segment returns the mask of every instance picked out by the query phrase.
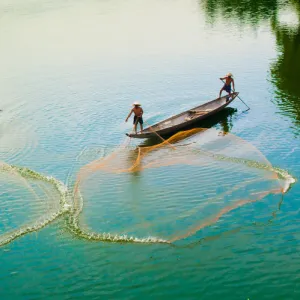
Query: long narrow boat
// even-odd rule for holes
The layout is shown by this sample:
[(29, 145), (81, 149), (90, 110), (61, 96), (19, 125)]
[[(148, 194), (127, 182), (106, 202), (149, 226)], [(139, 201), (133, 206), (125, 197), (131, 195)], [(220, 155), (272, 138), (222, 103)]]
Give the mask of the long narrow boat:
[(234, 92), (231, 97), (225, 96), (216, 99), (186, 111), (153, 125), (146, 128), (143, 131), (136, 134), (125, 134), (130, 137), (143, 139), (153, 137), (158, 135), (163, 136), (170, 135), (180, 130), (190, 126), (215, 114), (221, 111), (233, 101), (237, 96), (239, 92)]

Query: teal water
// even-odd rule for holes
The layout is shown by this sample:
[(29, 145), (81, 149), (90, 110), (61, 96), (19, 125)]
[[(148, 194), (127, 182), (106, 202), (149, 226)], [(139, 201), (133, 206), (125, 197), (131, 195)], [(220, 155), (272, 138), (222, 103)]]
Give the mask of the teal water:
[[(300, 187), (297, 180), (284, 195), (269, 193), (259, 201), (248, 203), (227, 212), (214, 222), (186, 236), (189, 228), (197, 229), (223, 209), (244, 199), (256, 200), (255, 196), (275, 186), (269, 176), (271, 171), (259, 168), (268, 164), (285, 171), (296, 179), (300, 177), (300, 151), (299, 147), (300, 93), (298, 76), (300, 69), (300, 7), (298, 1), (252, 0), (247, 1), (203, 0), (152, 1), (146, 0), (72, 1), (0, 0), (0, 7), (0, 176), (0, 236), (1, 248), (0, 295), (2, 299), (96, 299), (100, 298), (123, 299), (153, 298), (196, 299), (300, 299), (299, 210)], [(184, 148), (176, 158), (189, 158), (195, 165), (174, 165), (142, 170), (132, 174), (95, 173), (82, 184), (83, 209), (77, 220), (72, 219), (72, 190), (80, 168), (94, 160), (107, 155), (125, 141), (125, 132), (131, 131), (131, 124), (123, 123), (133, 101), (142, 102), (147, 123), (153, 123), (217, 97), (221, 84), (218, 78), (228, 72), (233, 72), (240, 96), (251, 108), (248, 112), (239, 100), (232, 103), (232, 108), (205, 126), (213, 126), (212, 130), (183, 141), (196, 143), (207, 150), (234, 157), (250, 159), (252, 163), (201, 156)], [(131, 147), (122, 152), (126, 166), (133, 162), (136, 154), (129, 150), (140, 143), (131, 140)], [(155, 159), (175, 159), (169, 151), (155, 154)], [(222, 136), (223, 129), (231, 134)], [(95, 232), (93, 238), (85, 232)], [(121, 241), (111, 242), (117, 236)]]

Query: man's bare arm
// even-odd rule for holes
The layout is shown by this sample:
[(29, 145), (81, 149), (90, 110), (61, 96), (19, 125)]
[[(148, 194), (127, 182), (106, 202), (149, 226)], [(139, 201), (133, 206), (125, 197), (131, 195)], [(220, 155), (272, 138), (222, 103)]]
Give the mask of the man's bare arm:
[(133, 109), (132, 109), (126, 119), (125, 122), (127, 122), (133, 112)]

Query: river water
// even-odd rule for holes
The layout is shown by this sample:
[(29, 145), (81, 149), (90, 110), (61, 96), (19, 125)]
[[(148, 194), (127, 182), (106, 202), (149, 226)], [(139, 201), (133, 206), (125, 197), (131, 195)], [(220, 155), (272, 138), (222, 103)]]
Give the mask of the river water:
[[(297, 180), (300, 176), (300, 84), (300, 6), (298, 0), (251, 0), (247, 1), (225, 0), (139, 0), (117, 1), (0, 0), (0, 197), (0, 256), (1, 260), (0, 283), (0, 299), (138, 299), (142, 297), (149, 299), (300, 299), (300, 234), (299, 211), (300, 187)], [(245, 105), (239, 100), (233, 101), (230, 109), (204, 126), (213, 128), (193, 137), (193, 142), (213, 141), (208, 146), (219, 153), (242, 157), (270, 165), (296, 180), (285, 194), (269, 193), (243, 205), (236, 204), (250, 195), (262, 195), (271, 177), (247, 164), (239, 167), (231, 162), (196, 160), (201, 166), (174, 166), (142, 170), (133, 174), (97, 174), (82, 184), (83, 209), (79, 217), (83, 230), (74, 226), (75, 219), (70, 219), (74, 184), (81, 168), (92, 161), (110, 154), (122, 144), (132, 125), (124, 122), (134, 100), (142, 103), (147, 123), (151, 124), (217, 97), (222, 84), (219, 79), (228, 72), (234, 73), (236, 89), (251, 109), (245, 112)], [(256, 177), (266, 180), (229, 193), (229, 188)], [(206, 224), (201, 221), (208, 216), (214, 218), (220, 210), (225, 212)], [(198, 225), (187, 234), (186, 229), (191, 222)], [(235, 205), (235, 209), (226, 209), (225, 202)], [(134, 156), (136, 152), (125, 149), (123, 153)], [(143, 142), (131, 141), (131, 149)], [(182, 151), (181, 156), (192, 158), (189, 153)], [(94, 237), (84, 232), (95, 231)], [(129, 156), (127, 163), (135, 160)]]

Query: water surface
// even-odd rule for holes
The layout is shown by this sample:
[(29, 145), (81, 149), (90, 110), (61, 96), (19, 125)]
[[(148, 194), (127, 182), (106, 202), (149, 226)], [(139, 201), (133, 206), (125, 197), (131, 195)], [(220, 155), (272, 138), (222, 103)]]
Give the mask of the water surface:
[[(79, 169), (87, 163), (110, 153), (124, 141), (126, 132), (131, 131), (131, 124), (124, 122), (133, 101), (140, 101), (145, 111), (145, 120), (151, 124), (184, 110), (217, 97), (221, 84), (219, 78), (232, 71), (241, 98), (252, 108), (244, 114), (243, 102), (234, 101), (232, 108), (207, 125), (219, 131), (225, 130), (251, 144), (274, 166), (287, 171), (295, 178), (299, 178), (300, 90), (298, 76), (300, 72), (300, 9), (298, 1), (255, 0), (249, 1), (203, 0), (152, 1), (146, 0), (72, 1), (0, 0), (0, 7), (0, 151), (0, 160), (6, 164), (29, 168), (42, 176), (51, 176), (72, 190)], [(5, 299), (42, 299), (49, 297), (56, 299), (92, 298), (135, 299), (141, 298), (238, 299), (300, 299), (299, 268), (299, 204), (300, 189), (297, 181), (284, 196), (269, 194), (261, 200), (230, 211), (216, 222), (173, 244), (147, 243), (117, 243), (90, 241), (69, 230), (67, 215), (63, 214), (38, 231), (27, 234), (1, 247), (0, 295)], [(87, 183), (92, 187), (81, 222), (96, 230), (120, 233), (136, 226), (141, 234), (146, 233), (138, 226), (163, 217), (166, 210), (172, 218), (177, 213), (171, 208), (179, 203), (183, 209), (193, 209), (184, 205), (183, 198), (189, 203), (221, 194), (231, 181), (222, 180), (221, 172), (203, 168), (182, 169), (176, 167), (131, 175), (124, 181), (104, 179), (104, 185), (97, 185), (97, 176)], [(47, 223), (52, 213), (59, 213), (59, 195), (48, 177), (24, 180), (14, 171), (0, 173), (1, 195), (0, 235), (23, 225), (30, 219)], [(167, 237), (173, 227), (168, 224), (148, 232)], [(237, 168), (228, 164), (227, 179), (236, 180)], [(199, 209), (197, 216), (202, 218), (206, 211)], [(231, 198), (220, 198), (221, 205)], [(185, 223), (175, 223), (179, 230)], [(28, 188), (28, 181), (34, 188), (34, 192)], [(221, 189), (212, 188), (218, 182)], [(144, 219), (144, 210), (150, 219)], [(241, 197), (249, 194), (248, 188)], [(140, 142), (132, 141), (132, 147)], [(250, 176), (246, 170), (243, 176)]]

